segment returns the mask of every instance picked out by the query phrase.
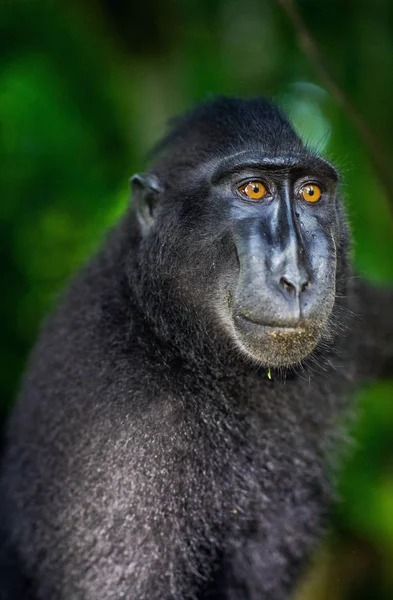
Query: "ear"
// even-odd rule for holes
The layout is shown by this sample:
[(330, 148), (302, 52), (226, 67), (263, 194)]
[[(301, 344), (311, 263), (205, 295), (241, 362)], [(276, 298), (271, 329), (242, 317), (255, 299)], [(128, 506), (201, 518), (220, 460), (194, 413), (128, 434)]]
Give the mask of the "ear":
[(133, 193), (133, 199), (135, 203), (136, 211), (143, 235), (146, 234), (154, 223), (154, 212), (159, 200), (159, 196), (163, 190), (162, 186), (157, 177), (152, 174), (135, 174), (130, 179), (130, 183)]

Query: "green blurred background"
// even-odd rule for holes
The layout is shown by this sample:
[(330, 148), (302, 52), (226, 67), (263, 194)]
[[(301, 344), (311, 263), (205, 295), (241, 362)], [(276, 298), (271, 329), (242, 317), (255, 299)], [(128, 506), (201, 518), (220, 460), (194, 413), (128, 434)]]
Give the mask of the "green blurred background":
[[(344, 110), (331, 98), (329, 84), (320, 68), (299, 48), (295, 26), (275, 0), (133, 0), (57, 0), (3, 0), (0, 6), (0, 243), (2, 278), (0, 405), (3, 420), (14, 400), (28, 352), (34, 342), (41, 320), (67, 279), (95, 248), (104, 230), (117, 219), (129, 201), (128, 177), (143, 166), (144, 154), (163, 132), (166, 118), (215, 93), (273, 96), (292, 116), (297, 127), (309, 143), (319, 148), (340, 167), (344, 178), (343, 190), (354, 234), (355, 263), (358, 271), (376, 282), (393, 281), (393, 221), (385, 188), (370, 164), (368, 148), (351, 123), (351, 111)], [(333, 531), (315, 558), (315, 564), (298, 596), (303, 600), (393, 599), (393, 383), (381, 382), (359, 392), (359, 416), (354, 427), (354, 445), (345, 467), (340, 487), (342, 500), (335, 509)], [(393, 4), (392, 0), (301, 0), (297, 6), (339, 86), (352, 100), (378, 141), (377, 156), (389, 166), (393, 158)]]

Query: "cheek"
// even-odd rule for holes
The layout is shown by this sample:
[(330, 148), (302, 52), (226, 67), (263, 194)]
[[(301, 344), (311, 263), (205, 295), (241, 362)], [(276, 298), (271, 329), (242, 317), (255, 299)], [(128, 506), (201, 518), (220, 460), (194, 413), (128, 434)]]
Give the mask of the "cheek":
[(317, 279), (324, 278), (334, 278), (337, 260), (337, 254), (336, 245), (333, 236), (329, 238), (319, 238), (317, 243), (310, 245), (309, 259), (312, 269)]
[(315, 283), (322, 285), (330, 280), (334, 280), (337, 261), (336, 231), (334, 226), (335, 220), (335, 215), (333, 214), (328, 222), (325, 218), (323, 221), (316, 218), (307, 223), (302, 233), (306, 248), (308, 261)]
[(322, 316), (327, 316), (333, 308), (336, 292), (335, 288), (336, 284), (337, 252), (335, 240), (332, 232), (311, 239), (309, 247), (309, 261), (315, 309)]
[(191, 235), (186, 242), (180, 243), (176, 253), (176, 265), (173, 260), (173, 267), (170, 279), (171, 288), (184, 305), (191, 307), (200, 314), (200, 318), (213, 311), (218, 306), (226, 306), (228, 290), (232, 289), (237, 280), (239, 269), (236, 249), (230, 234), (226, 232), (220, 232), (220, 236), (215, 236), (210, 232), (197, 235)]

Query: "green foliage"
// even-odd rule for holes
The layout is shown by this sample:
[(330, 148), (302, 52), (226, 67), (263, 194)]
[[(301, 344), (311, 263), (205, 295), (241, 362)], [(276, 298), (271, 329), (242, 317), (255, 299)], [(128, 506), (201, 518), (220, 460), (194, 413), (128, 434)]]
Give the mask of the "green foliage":
[[(393, 429), (393, 416), (392, 385), (387, 382), (381, 382), (362, 392), (359, 399), (359, 414), (353, 433), (356, 443), (356, 449), (346, 466), (341, 486), (341, 494), (346, 504), (351, 507), (348, 517), (350, 524), (357, 530), (360, 535), (372, 538), (375, 542), (393, 550), (393, 484), (392, 471), (393, 441), (392, 433)], [(345, 505), (338, 505), (338, 512), (346, 509)]]

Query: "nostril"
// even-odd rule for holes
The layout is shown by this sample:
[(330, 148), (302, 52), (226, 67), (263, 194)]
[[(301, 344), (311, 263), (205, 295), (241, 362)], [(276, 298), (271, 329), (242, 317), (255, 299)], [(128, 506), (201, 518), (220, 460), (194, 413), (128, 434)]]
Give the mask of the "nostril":
[(284, 287), (287, 291), (292, 292), (296, 292), (296, 287), (289, 281), (284, 277), (281, 277), (280, 281), (280, 285)]
[(308, 282), (306, 282), (302, 284), (301, 287), (301, 292), (304, 292), (308, 286)]
[(293, 293), (303, 293), (307, 288), (309, 284), (309, 282), (307, 281), (303, 283), (295, 284), (285, 277), (281, 277), (279, 284), (288, 292)]

